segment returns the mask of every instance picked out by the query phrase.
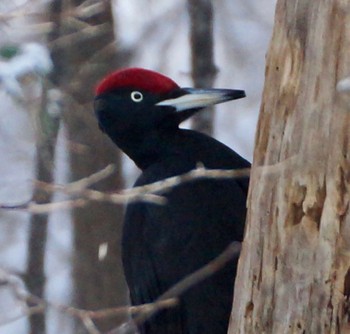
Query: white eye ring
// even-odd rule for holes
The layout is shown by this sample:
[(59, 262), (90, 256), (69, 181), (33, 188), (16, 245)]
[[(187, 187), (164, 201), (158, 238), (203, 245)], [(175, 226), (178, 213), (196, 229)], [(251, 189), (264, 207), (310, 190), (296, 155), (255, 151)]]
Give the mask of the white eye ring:
[(133, 91), (131, 94), (131, 99), (135, 102), (141, 102), (143, 100), (143, 96), (141, 92), (137, 91)]

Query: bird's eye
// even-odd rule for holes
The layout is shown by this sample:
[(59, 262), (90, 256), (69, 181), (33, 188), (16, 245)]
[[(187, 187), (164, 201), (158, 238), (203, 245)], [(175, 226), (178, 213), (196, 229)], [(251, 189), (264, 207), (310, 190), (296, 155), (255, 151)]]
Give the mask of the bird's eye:
[(137, 91), (133, 91), (131, 94), (131, 99), (135, 102), (141, 102), (143, 100), (143, 96), (142, 93)]

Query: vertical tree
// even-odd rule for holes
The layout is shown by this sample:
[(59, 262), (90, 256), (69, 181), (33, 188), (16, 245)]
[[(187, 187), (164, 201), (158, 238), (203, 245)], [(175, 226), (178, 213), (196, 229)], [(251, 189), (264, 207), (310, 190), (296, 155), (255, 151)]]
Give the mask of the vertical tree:
[[(35, 105), (35, 108), (40, 108), (39, 112), (31, 111), (37, 117), (36, 150), (36, 179), (49, 183), (54, 182), (54, 167), (55, 151), (60, 121), (58, 115), (52, 115), (48, 112), (47, 97), (47, 81), (42, 89), (41, 106)], [(44, 298), (44, 294), (46, 281), (45, 270), (45, 261), (47, 237), (47, 226), (50, 214), (45, 214), (37, 215), (33, 214), (30, 219), (30, 226), (29, 230), (26, 281), (29, 291), (40, 298)], [(32, 315), (29, 319), (31, 332), (39, 334), (46, 333), (46, 329), (45, 312)], [(38, 203), (48, 203), (52, 200), (53, 194), (44, 192), (39, 189), (34, 189), (33, 200)], [(58, 26), (47, 35), (48, 43), (54, 40), (58, 37)], [(50, 20), (54, 20), (57, 10), (54, 5), (52, 10), (48, 13)], [(51, 80), (55, 81), (58, 71), (51, 72)]]
[[(45, 280), (45, 252), (47, 236), (47, 226), (49, 214), (43, 214), (41, 215), (32, 215), (30, 221), (28, 248), (28, 254), (26, 280), (29, 291), (39, 297), (44, 297)], [(53, 161), (54, 161), (56, 141), (59, 125), (59, 119), (48, 114), (46, 106), (46, 99), (43, 99), (43, 103), (38, 116), (40, 124), (40, 129), (38, 132), (37, 141), (36, 178), (42, 181), (49, 182), (53, 182), (54, 174)], [(31, 332), (39, 334), (45, 333), (45, 313), (40, 313), (30, 317), (30, 322)], [(47, 203), (51, 201), (52, 195), (36, 189), (33, 196), (33, 200), (38, 203)]]
[[(55, 25), (60, 27), (58, 39), (52, 43), (52, 56), (59, 74), (56, 78), (56, 83), (69, 95), (67, 107), (63, 117), (68, 134), (70, 150), (71, 179), (75, 180), (89, 175), (104, 167), (109, 163), (114, 162), (117, 167), (117, 173), (97, 186), (99, 190), (116, 189), (122, 187), (122, 179), (120, 157), (111, 142), (99, 132), (93, 112), (93, 90), (97, 80), (120, 64), (114, 44), (114, 32), (111, 2), (105, 1), (91, 5), (88, 1), (78, 0), (55, 0), (51, 5), (56, 12)], [(127, 298), (126, 287), (121, 269), (120, 248), (120, 235), (122, 220), (122, 208), (108, 203), (91, 203), (89, 206), (73, 210), (74, 242), (74, 261), (73, 266), (75, 303), (79, 308), (94, 309), (99, 309), (126, 303)], [(108, 250), (105, 257), (99, 257), (99, 250), (102, 244)], [(109, 328), (114, 322), (104, 321), (102, 328)]]
[[(188, 0), (187, 4), (190, 20), (190, 36), (191, 58), (192, 75), (193, 81), (195, 87), (206, 88), (212, 87), (214, 82), (217, 70), (214, 61), (213, 19), (213, 8), (211, 0)], [(193, 124), (192, 128), (201, 132), (212, 134), (213, 130), (214, 116), (212, 108), (208, 108), (208, 110), (204, 110), (193, 117)]]
[(266, 79), (257, 133), (248, 204), (248, 222), (237, 276), (230, 333), (344, 333), (349, 331), (350, 261), (349, 255), (350, 245), (349, 184), (350, 166), (350, 133), (349, 94), (339, 90), (338, 82), (350, 74), (350, 38), (349, 1), (332, 0), (326, 1), (298, 1), (278, 0), (274, 31), (267, 59)]

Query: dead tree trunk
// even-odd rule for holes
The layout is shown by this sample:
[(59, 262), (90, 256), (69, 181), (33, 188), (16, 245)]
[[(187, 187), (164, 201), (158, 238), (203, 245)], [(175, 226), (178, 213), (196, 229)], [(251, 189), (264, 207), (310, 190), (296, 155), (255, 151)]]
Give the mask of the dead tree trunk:
[(349, 333), (350, 259), (350, 214), (349, 209), (350, 165), (350, 94), (339, 90), (338, 82), (350, 75), (350, 1), (335, 0), (321, 1), (302, 0), (298, 1), (279, 0), (277, 4), (275, 26), (271, 44), (267, 59), (266, 80), (257, 133), (248, 204), (248, 222), (237, 276), (230, 333)]

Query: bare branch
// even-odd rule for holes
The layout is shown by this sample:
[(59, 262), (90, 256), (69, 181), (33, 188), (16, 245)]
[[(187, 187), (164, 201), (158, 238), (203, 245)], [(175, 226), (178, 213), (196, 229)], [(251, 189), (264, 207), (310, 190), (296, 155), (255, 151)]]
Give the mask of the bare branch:
[(83, 199), (92, 201), (109, 202), (115, 204), (124, 204), (128, 202), (132, 202), (143, 201), (161, 205), (165, 204), (166, 202), (165, 198), (157, 195), (144, 193), (137, 194), (132, 194), (108, 193), (90, 189), (86, 189), (82, 188), (78, 190), (74, 186), (72, 192), (71, 189), (70, 184), (66, 185), (60, 185), (42, 182), (43, 181), (36, 181), (36, 185), (41, 189), (48, 192), (53, 192), (58, 191), (68, 195), (74, 196), (78, 196)]
[(166, 203), (166, 199), (156, 194), (157, 193), (163, 193), (168, 191), (174, 187), (184, 183), (203, 178), (224, 179), (240, 178), (249, 176), (250, 170), (249, 168), (242, 169), (226, 170), (207, 169), (204, 167), (199, 165), (196, 169), (184, 174), (172, 177), (146, 185), (124, 190), (120, 193), (108, 193), (87, 189), (85, 188), (99, 181), (107, 176), (104, 171), (108, 169), (107, 168), (88, 177), (66, 185), (60, 185), (50, 184), (39, 181), (36, 182), (37, 186), (46, 191), (60, 191), (69, 195), (79, 195), (87, 200), (100, 201), (107, 201), (116, 204), (124, 204), (133, 201), (145, 201), (161, 205)]
[(130, 314), (137, 314), (147, 312), (147, 313), (153, 310), (160, 310), (166, 308), (172, 307), (177, 304), (177, 298), (171, 298), (165, 299), (152, 303), (135, 306), (130, 306), (111, 308), (95, 311), (78, 309), (73, 307), (54, 303), (38, 297), (30, 293), (27, 289), (22, 279), (17, 275), (12, 274), (5, 270), (0, 268), (0, 284), (9, 286), (17, 300), (23, 302), (23, 306), (24, 310), (22, 314), (7, 320), (1, 322), (2, 325), (15, 321), (21, 318), (44, 312), (48, 307), (58, 312), (67, 314), (76, 318), (80, 319), (82, 323), (90, 334), (96, 334), (100, 333), (93, 322), (94, 319), (98, 319), (112, 317), (117, 315)]
[(52, 185), (52, 184), (40, 181), (35, 181), (36, 185), (40, 187), (41, 186), (46, 189), (43, 189), (49, 191), (55, 192), (53, 191), (59, 190), (65, 193), (70, 194), (80, 193), (82, 191), (98, 182), (103, 180), (110, 176), (115, 170), (114, 164), (110, 164), (101, 170), (77, 181), (75, 181), (66, 185), (57, 185), (59, 184)]
[(50, 203), (39, 204), (31, 201), (15, 205), (8, 205), (4, 204), (0, 205), (0, 209), (17, 210), (23, 210), (35, 214), (45, 214), (56, 210), (67, 209), (78, 207), (82, 207), (90, 201), (99, 201), (108, 202), (116, 204), (124, 204), (132, 202), (144, 201), (160, 205), (166, 204), (166, 198), (158, 194), (164, 193), (181, 184), (196, 180), (205, 178), (214, 179), (228, 179), (245, 177), (249, 176), (250, 170), (249, 168), (242, 169), (226, 170), (207, 169), (200, 165), (195, 169), (184, 174), (168, 178), (163, 180), (139, 187), (124, 190), (119, 193), (108, 193), (90, 189), (87, 188), (111, 175), (114, 170), (114, 165), (108, 165), (107, 167), (87, 177), (65, 185), (48, 183), (41, 181), (35, 181), (35, 186), (47, 192), (54, 192), (58, 191), (70, 196), (76, 196), (80, 198), (65, 201)]
[(104, 11), (104, 4), (99, 2), (97, 2), (90, 5), (85, 3), (83, 3), (75, 8), (75, 10), (76, 16), (77, 16), (82, 19), (86, 19), (96, 15)]
[(82, 39), (86, 39), (91, 38), (92, 35), (100, 35), (113, 28), (107, 23), (104, 23), (99, 25), (95, 26), (88, 25), (87, 27), (79, 30), (68, 35), (65, 35), (56, 39), (56, 40), (48, 44), (52, 48), (65, 47), (70, 44), (75, 43), (79, 41), (79, 43)]
[[(216, 258), (203, 267), (192, 273), (176, 284), (158, 298), (155, 300), (155, 305), (162, 301), (180, 297), (185, 292), (192, 287), (215, 273), (225, 265), (229, 261), (236, 257), (238, 257), (241, 249), (241, 242), (233, 242)], [(138, 315), (128, 322), (128, 325), (124, 324), (107, 333), (110, 334), (135, 334), (135, 328), (132, 324), (140, 325), (160, 310), (158, 307), (151, 307)]]
[(17, 299), (24, 302), (25, 310), (23, 314), (14, 318), (7, 320), (6, 323), (25, 317), (45, 311), (48, 307), (57, 311), (80, 319), (82, 323), (90, 334), (96, 334), (100, 333), (92, 320), (110, 317), (120, 314), (135, 314), (134, 321), (129, 321), (116, 328), (109, 332), (109, 334), (125, 334), (136, 333), (136, 329), (135, 324), (140, 325), (156, 313), (163, 309), (175, 306), (178, 302), (178, 298), (185, 292), (192, 287), (215, 273), (225, 265), (230, 260), (238, 256), (241, 248), (241, 242), (232, 242), (227, 249), (216, 258), (203, 267), (183, 279), (172, 287), (158, 298), (152, 303), (135, 306), (119, 307), (95, 311), (78, 309), (73, 307), (54, 303), (38, 297), (32, 294), (27, 290), (23, 281), (19, 276), (11, 274), (5, 270), (0, 268), (0, 284), (5, 284), (9, 285)]
[(48, 203), (40, 204), (31, 201), (15, 205), (8, 205), (4, 204), (0, 205), (0, 209), (12, 210), (16, 210), (28, 212), (34, 214), (45, 214), (50, 213), (57, 210), (68, 209), (79, 207), (86, 205), (86, 200), (79, 198), (79, 199)]
[(87, 330), (89, 334), (100, 334), (100, 332), (97, 328), (93, 322), (91, 318), (86, 315), (82, 315), (81, 318), (81, 320)]
[(126, 194), (123, 195), (115, 193), (107, 193), (95, 190), (87, 189), (87, 188), (100, 181), (110, 176), (114, 171), (115, 167), (112, 163), (103, 169), (87, 177), (71, 183), (65, 185), (55, 184), (48, 183), (40, 181), (35, 181), (35, 185), (41, 189), (48, 192), (54, 192), (59, 191), (64, 193), (68, 195), (78, 195), (83, 198), (88, 200), (99, 201), (104, 201), (113, 203), (118, 204), (124, 204), (129, 201), (135, 200), (136, 201), (142, 200), (147, 201), (158, 204), (164, 204), (164, 200), (159, 196), (151, 194), (134, 194), (130, 195)]
[(204, 167), (199, 165), (196, 169), (184, 174), (172, 177), (150, 184), (125, 190), (122, 193), (130, 196), (138, 194), (147, 193), (165, 192), (170, 190), (170, 189), (183, 183), (189, 182), (194, 180), (203, 178), (224, 179), (228, 178), (228, 179), (245, 177), (249, 176), (250, 172), (250, 168), (229, 170), (213, 169), (207, 169)]

